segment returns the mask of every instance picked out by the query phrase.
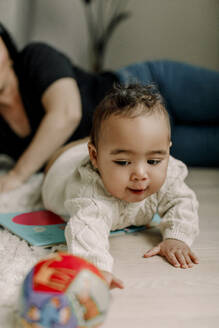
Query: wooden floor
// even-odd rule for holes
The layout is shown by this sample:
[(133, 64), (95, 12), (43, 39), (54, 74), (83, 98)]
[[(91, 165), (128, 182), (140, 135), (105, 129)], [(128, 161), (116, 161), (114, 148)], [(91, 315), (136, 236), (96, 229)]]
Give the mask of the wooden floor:
[(219, 327), (219, 169), (196, 169), (192, 168), (186, 182), (196, 191), (200, 204), (200, 228), (201, 232), (192, 247), (199, 257), (201, 263), (190, 269), (177, 269), (168, 264), (163, 258), (157, 256), (149, 259), (142, 258), (143, 253), (160, 241), (159, 231), (153, 230), (132, 235), (111, 237), (111, 252), (115, 259), (115, 274), (125, 282), (125, 290), (113, 290), (111, 306), (103, 328), (193, 328), (213, 328)]

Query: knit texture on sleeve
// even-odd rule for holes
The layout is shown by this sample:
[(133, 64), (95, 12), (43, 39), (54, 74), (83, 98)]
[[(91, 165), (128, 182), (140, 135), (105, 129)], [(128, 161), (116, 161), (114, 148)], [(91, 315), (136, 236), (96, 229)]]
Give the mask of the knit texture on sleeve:
[(158, 212), (162, 219), (160, 225), (160, 229), (164, 239), (171, 238), (177, 239), (183, 241), (190, 246), (199, 232), (198, 203), (195, 193), (185, 184), (184, 180), (188, 173), (186, 166), (182, 162), (170, 157), (166, 181), (158, 193)]
[(111, 215), (110, 207), (102, 201), (96, 201), (92, 199), (84, 198), (76, 198), (65, 201), (65, 205), (71, 217), (66, 227), (65, 234), (69, 252), (88, 260), (98, 267), (99, 269), (111, 272), (113, 265), (113, 259), (109, 252), (109, 240), (108, 240), (111, 224), (110, 213)]

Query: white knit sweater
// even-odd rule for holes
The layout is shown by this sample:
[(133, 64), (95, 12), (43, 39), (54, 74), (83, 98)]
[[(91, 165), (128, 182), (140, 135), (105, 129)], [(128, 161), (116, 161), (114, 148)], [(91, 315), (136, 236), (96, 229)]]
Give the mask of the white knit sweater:
[(128, 203), (115, 198), (107, 192), (98, 173), (93, 169), (88, 156), (86, 145), (83, 144), (66, 151), (54, 164), (48, 173), (44, 182), (42, 195), (45, 207), (50, 210), (66, 218), (68, 222), (66, 227), (65, 234), (69, 252), (87, 259), (100, 269), (112, 272), (113, 260), (109, 252), (109, 236), (110, 230), (120, 229), (132, 225), (147, 225), (152, 219), (156, 211), (162, 219), (159, 227), (164, 239), (173, 238), (184, 241), (190, 246), (199, 230), (198, 225), (198, 204), (195, 193), (183, 182), (188, 173), (186, 166), (180, 161), (170, 157), (166, 180), (159, 192), (150, 196), (144, 200), (136, 203)]

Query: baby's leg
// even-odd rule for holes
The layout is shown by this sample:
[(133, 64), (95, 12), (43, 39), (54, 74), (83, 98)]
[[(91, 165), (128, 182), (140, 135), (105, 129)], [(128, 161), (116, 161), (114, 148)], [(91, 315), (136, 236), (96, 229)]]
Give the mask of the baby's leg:
[(61, 156), (61, 154), (70, 148), (71, 148), (79, 144), (84, 143), (89, 141), (89, 137), (85, 137), (87, 138), (80, 139), (76, 141), (71, 142), (63, 146), (54, 153), (49, 160), (45, 168), (44, 172), (46, 175), (48, 171), (53, 164), (56, 160), (57, 159)]
[(64, 205), (65, 199), (65, 193), (66, 187), (68, 182), (81, 160), (88, 156), (88, 150), (87, 143), (88, 139), (83, 139), (71, 143), (63, 147), (58, 151), (54, 155), (51, 159), (46, 168), (46, 173), (43, 181), (42, 188), (42, 198), (44, 206), (46, 209), (64, 217), (67, 215), (66, 210)]

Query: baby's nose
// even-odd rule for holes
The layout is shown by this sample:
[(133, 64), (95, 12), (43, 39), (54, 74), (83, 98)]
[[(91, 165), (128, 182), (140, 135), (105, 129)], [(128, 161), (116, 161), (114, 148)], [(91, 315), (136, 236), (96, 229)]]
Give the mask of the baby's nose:
[(132, 179), (137, 180), (144, 180), (148, 179), (148, 173), (146, 167), (146, 165), (137, 165), (134, 170), (132, 174)]

